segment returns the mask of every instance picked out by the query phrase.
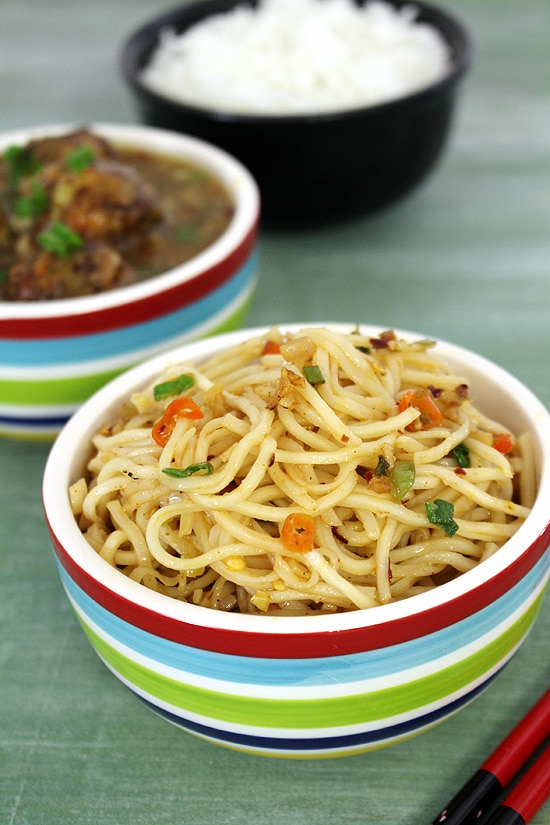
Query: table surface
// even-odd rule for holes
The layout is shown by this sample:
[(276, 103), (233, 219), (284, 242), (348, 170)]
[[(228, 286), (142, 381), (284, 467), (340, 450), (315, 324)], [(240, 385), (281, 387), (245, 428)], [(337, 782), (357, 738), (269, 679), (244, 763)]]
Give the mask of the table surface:
[[(471, 705), (433, 730), (391, 748), (341, 759), (296, 762), (257, 757), (222, 749), (181, 732), (149, 712), (107, 671), (86, 641), (60, 586), (40, 504), (41, 475), (49, 446), (0, 440), (0, 824), (7, 825), (102, 825), (190, 823), (194, 825), (257, 825), (382, 823), (416, 825), (427, 823), (549, 684), (550, 603), (547, 598), (532, 634), (499, 678)], [(550, 407), (548, 310), (550, 295), (550, 50), (550, 4), (545, 0), (441, 0), (468, 24), (476, 43), (475, 63), (465, 82), (448, 151), (432, 177), (405, 201), (377, 216), (307, 233), (263, 231), (259, 286), (248, 320), (250, 325), (294, 321), (357, 321), (439, 336), (474, 349), (513, 372)], [(54, 122), (137, 122), (137, 114), (118, 71), (118, 50), (127, 33), (171, 3), (160, 0), (0, 0), (0, 130)], [(549, 804), (535, 816), (534, 825), (550, 824)]]

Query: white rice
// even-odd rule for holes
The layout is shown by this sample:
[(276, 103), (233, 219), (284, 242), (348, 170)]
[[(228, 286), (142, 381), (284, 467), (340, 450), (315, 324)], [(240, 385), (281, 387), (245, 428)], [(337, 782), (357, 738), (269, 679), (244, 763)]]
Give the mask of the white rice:
[(447, 44), (433, 27), (416, 21), (416, 12), (413, 5), (398, 10), (382, 0), (371, 0), (361, 8), (350, 0), (262, 0), (256, 9), (242, 5), (228, 12), (212, 15), (180, 35), (171, 30), (163, 30), (158, 47), (141, 76), (147, 87), (179, 102), (236, 113), (280, 115), (302, 113), (318, 113), (373, 105), (403, 96), (423, 88), (442, 78), (448, 70), (450, 58)]

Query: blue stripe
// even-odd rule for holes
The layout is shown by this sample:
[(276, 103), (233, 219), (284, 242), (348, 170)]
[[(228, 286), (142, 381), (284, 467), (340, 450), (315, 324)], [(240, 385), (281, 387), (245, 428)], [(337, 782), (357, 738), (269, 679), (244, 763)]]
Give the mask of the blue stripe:
[(202, 650), (160, 638), (127, 623), (110, 613), (93, 601), (68, 576), (60, 565), (61, 578), (68, 593), (81, 612), (101, 630), (127, 647), (165, 665), (212, 678), (236, 683), (243, 682), (262, 685), (301, 686), (309, 685), (320, 686), (337, 682), (348, 683), (369, 678), (382, 677), (431, 662), (434, 658), (453, 653), (458, 647), (474, 642), (523, 605), (548, 572), (550, 564), (550, 556), (546, 554), (520, 582), (497, 601), (455, 625), (411, 641), (378, 650), (325, 658), (285, 660), (283, 668), (278, 659), (243, 657)]
[(31, 431), (35, 429), (41, 430), (47, 428), (58, 428), (64, 425), (70, 415), (60, 416), (53, 415), (51, 416), (38, 417), (32, 415), (32, 408), (29, 409), (30, 414), (28, 418), (20, 416), (16, 417), (0, 415), (0, 426), (5, 425), (9, 427), (19, 427), (23, 426)]
[(374, 749), (394, 740), (404, 739), (438, 723), (470, 702), (485, 690), (502, 669), (501, 667), (485, 681), (466, 694), (442, 707), (404, 722), (377, 729), (352, 734), (321, 737), (301, 738), (268, 737), (227, 731), (203, 725), (154, 705), (139, 694), (135, 694), (143, 703), (161, 717), (186, 730), (202, 738), (215, 739), (219, 743), (230, 747), (267, 753), (272, 752), (274, 756), (283, 755), (285, 751), (295, 755), (314, 755), (316, 751), (327, 752), (333, 750), (349, 752)]
[[(41, 341), (17, 341), (3, 340), (0, 351), (3, 364), (10, 367), (19, 366), (54, 365), (60, 363), (74, 363), (112, 357), (158, 344), (168, 339), (179, 336), (202, 324), (221, 311), (244, 291), (254, 279), (257, 266), (258, 254), (256, 249), (238, 272), (220, 287), (192, 304), (144, 323), (114, 330), (87, 335)], [(123, 306), (120, 311), (124, 313)]]

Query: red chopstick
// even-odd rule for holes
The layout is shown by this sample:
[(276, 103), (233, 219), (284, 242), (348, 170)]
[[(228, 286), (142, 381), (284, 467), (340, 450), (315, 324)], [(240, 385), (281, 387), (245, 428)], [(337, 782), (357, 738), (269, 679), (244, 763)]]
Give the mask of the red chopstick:
[[(431, 825), (471, 825), (478, 822), (483, 813), (490, 807), (527, 761), (550, 734), (550, 688), (467, 782), (433, 821)], [(535, 770), (539, 760), (533, 765), (534, 779), (544, 791), (544, 783), (538, 771), (545, 768), (548, 774), (548, 754), (545, 762), (541, 756), (542, 764)], [(525, 801), (527, 796), (521, 795), (518, 802), (532, 818), (530, 808)], [(530, 820), (517, 819), (509, 821), (509, 825), (523, 825)], [(523, 779), (521, 794), (528, 794)], [(494, 824), (505, 825), (509, 820), (498, 820)]]
[(530, 767), (490, 817), (485, 825), (528, 825), (532, 820), (537, 812), (550, 796), (550, 745), (548, 745)]

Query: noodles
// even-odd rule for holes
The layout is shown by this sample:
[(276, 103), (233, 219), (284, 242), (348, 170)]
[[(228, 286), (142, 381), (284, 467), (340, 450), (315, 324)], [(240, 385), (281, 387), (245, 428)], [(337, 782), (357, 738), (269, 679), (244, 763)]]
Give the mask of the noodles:
[(529, 434), (516, 436), (478, 410), (468, 396), (468, 382), (439, 361), (429, 341), (405, 342), (389, 331), (373, 339), (357, 331), (343, 334), (316, 327), (285, 335), (275, 327), (267, 335), (246, 341), (197, 365), (177, 364), (122, 406), (119, 416), (96, 434), (86, 476), (71, 487), (71, 505), (85, 538), (106, 561), (145, 586), (178, 599), (211, 608), (278, 615), (318, 614), (367, 608), (410, 597), (440, 585), (482, 563), (513, 535), (528, 514), (536, 492), (533, 450)]

